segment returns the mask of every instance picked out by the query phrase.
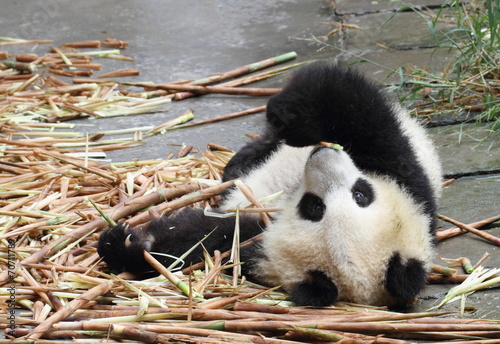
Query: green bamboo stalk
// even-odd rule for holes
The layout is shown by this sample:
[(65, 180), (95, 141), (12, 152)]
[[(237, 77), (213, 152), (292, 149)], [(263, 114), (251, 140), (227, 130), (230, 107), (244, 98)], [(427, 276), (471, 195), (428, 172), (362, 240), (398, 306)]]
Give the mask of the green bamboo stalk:
[(294, 52), (289, 52), (284, 54), (270, 58), (257, 62), (242, 66), (227, 72), (213, 75), (209, 77), (196, 80), (192, 82), (192, 84), (199, 85), (205, 85), (224, 80), (240, 76), (278, 64), (286, 62), (296, 58), (298, 53)]
[(106, 222), (112, 227), (116, 226), (116, 222), (107, 215), (97, 204), (92, 201), (92, 199), (88, 198), (88, 200), (92, 205), (99, 213)]
[(166, 278), (172, 283), (183, 293), (187, 296), (193, 295), (196, 299), (203, 299), (203, 296), (197, 293), (189, 287), (189, 285), (183, 281), (164, 266), (160, 263), (148, 252), (144, 250), (144, 257), (147, 262), (157, 271)]

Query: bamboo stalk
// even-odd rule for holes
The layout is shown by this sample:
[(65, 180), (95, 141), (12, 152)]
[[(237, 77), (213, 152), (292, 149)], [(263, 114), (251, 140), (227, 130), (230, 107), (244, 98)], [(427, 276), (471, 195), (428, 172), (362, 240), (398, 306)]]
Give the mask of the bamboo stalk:
[(201, 125), (210, 123), (214, 123), (222, 121), (236, 118), (245, 116), (256, 113), (263, 112), (266, 110), (266, 105), (258, 107), (249, 109), (241, 111), (227, 115), (214, 118), (206, 120), (196, 122), (188, 124), (178, 125), (170, 128), (167, 130), (172, 130), (186, 128)]
[(160, 133), (164, 133), (165, 131), (170, 130), (174, 127), (179, 125), (180, 124), (185, 123), (193, 119), (194, 117), (193, 110), (190, 109), (185, 112), (179, 116), (167, 122), (157, 126), (152, 129), (148, 131), (147, 135), (150, 136)]
[(181, 291), (187, 296), (190, 297), (195, 293), (187, 284), (174, 274), (171, 272), (164, 266), (160, 263), (148, 252), (144, 250), (144, 259), (157, 271), (166, 278)]
[(67, 108), (78, 112), (83, 113), (89, 114), (97, 118), (100, 118), (101, 116), (95, 112), (81, 107), (75, 105), (68, 102), (64, 102), (63, 105), (63, 106)]
[[(183, 207), (212, 197), (218, 194), (223, 190), (234, 186), (233, 181), (229, 181), (215, 186), (210, 187), (197, 191), (190, 196), (186, 196), (180, 199), (178, 199), (165, 203), (159, 205), (153, 208), (153, 212), (154, 211), (160, 214), (164, 215), (172, 211)], [(126, 221), (132, 226), (136, 226), (140, 224), (146, 223), (149, 219), (149, 213), (141, 213)]]
[(128, 42), (124, 41), (117, 40), (113, 39), (106, 38), (104, 42), (101, 43), (102, 45), (107, 46), (113, 47), (121, 49), (125, 48), (128, 46)]
[(100, 75), (98, 78), (109, 78), (120, 77), (131, 76), (135, 76), (140, 74), (140, 71), (137, 69), (121, 69), (119, 70), (118, 70)]
[(450, 277), (454, 277), (458, 275), (458, 270), (445, 267), (435, 264), (432, 265), (432, 270), (437, 273), (439, 273), (445, 276)]
[(444, 221), (451, 223), (460, 228), (481, 237), (486, 240), (498, 246), (500, 246), (500, 238), (494, 236), (490, 234), (483, 231), (481, 231), (471, 226), (467, 225), (443, 215), (438, 214), (438, 218)]
[(60, 47), (69, 48), (98, 48), (101, 46), (101, 42), (99, 41), (80, 41), (78, 42), (73, 42), (65, 43)]
[(215, 74), (209, 77), (196, 80), (191, 83), (197, 85), (205, 85), (240, 76), (248, 74), (253, 72), (259, 70), (278, 64), (286, 62), (296, 58), (297, 54), (294, 52), (290, 52), (284, 54), (253, 63), (239, 67), (227, 72)]
[(56, 323), (69, 316), (75, 312), (78, 309), (97, 297), (106, 293), (112, 288), (113, 281), (109, 280), (92, 288), (85, 292), (62, 308), (61, 308), (51, 316), (33, 329), (27, 337), (28, 340), (35, 340), (40, 338), (46, 332)]
[(56, 75), (71, 77), (75, 77), (80, 76), (89, 77), (93, 75), (93, 72), (89, 70), (77, 70), (67, 71), (55, 69), (51, 68), (52, 69), (48, 69), (49, 72)]
[(21, 40), (15, 40), (4, 42), (0, 42), (0, 46), (12, 46), (16, 45), (33, 44), (45, 44), (55, 42), (52, 40), (23, 40), (19, 39)]
[(222, 94), (256, 96), (267, 96), (274, 95), (282, 90), (278, 88), (239, 88), (235, 87), (213, 86), (202, 86), (187, 84), (177, 84), (173, 83), (157, 84), (145, 82), (123, 82), (124, 85), (145, 87), (153, 89), (162, 89), (173, 92), (184, 91), (192, 92), (197, 95), (202, 95), (214, 93)]
[[(459, 227), (453, 227), (453, 228), (437, 231), (436, 236), (436, 240), (440, 241), (462, 234), (467, 233), (467, 230), (463, 229)], [(467, 225), (475, 228), (479, 228), (493, 223), (499, 220), (500, 220), (500, 215), (498, 215), (493, 217), (479, 221), (469, 224)]]
[[(210, 77), (193, 81), (192, 84), (202, 85), (206, 85), (220, 81), (236, 77), (240, 77), (275, 64), (285, 62), (296, 57), (296, 53), (292, 52), (280, 56), (245, 66), (239, 67), (232, 71), (214, 75)], [(296, 66), (301, 64), (301, 63), (289, 66), (278, 69), (257, 74), (250, 77), (246, 77), (219, 84), (219, 86), (225, 86), (232, 87), (241, 86), (271, 77), (282, 71)], [(177, 100), (185, 99), (196, 95), (191, 92), (178, 92), (175, 96), (176, 101)], [(266, 63), (267, 60), (270, 63)], [(272, 62), (276, 60), (276, 63)]]

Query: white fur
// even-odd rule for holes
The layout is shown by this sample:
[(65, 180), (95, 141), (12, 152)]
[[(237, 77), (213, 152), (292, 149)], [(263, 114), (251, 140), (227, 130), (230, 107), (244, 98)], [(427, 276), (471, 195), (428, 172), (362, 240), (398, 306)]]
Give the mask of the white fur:
[(404, 135), (408, 138), (420, 164), (429, 178), (436, 198), (440, 198), (442, 187), (442, 172), (437, 151), (432, 141), (426, 133), (424, 128), (418, 123), (416, 119), (410, 117), (406, 111), (399, 104), (395, 104), (393, 108), (397, 116), (396, 115), (400, 129)]
[[(311, 156), (312, 147), (298, 148), (282, 145), (265, 163), (241, 179), (250, 187), (259, 199), (282, 190), (285, 192), (274, 205), (282, 208), (271, 225), (265, 231), (262, 247), (267, 259), (258, 261), (256, 271), (261, 279), (272, 285), (280, 285), (289, 290), (297, 283), (304, 282), (309, 270), (320, 270), (333, 280), (339, 291), (339, 299), (358, 303), (391, 305), (394, 301), (385, 288), (384, 281), (388, 263), (394, 252), (399, 252), (404, 264), (408, 259), (417, 259), (425, 263), (425, 268), (429, 270), (433, 251), (432, 238), (428, 231), (431, 219), (413, 199), (411, 195), (386, 176), (365, 173), (357, 168), (346, 152), (323, 149)], [(397, 120), (403, 134), (408, 137), (419, 162), (430, 179), (436, 196), (440, 195), (441, 183), (441, 170), (437, 154), (430, 140), (417, 122), (409, 117), (405, 111), (397, 107)], [(320, 221), (312, 222), (301, 218), (296, 208), (304, 192), (310, 192), (322, 198), (326, 206), (326, 213)], [(375, 190), (375, 201), (366, 208), (359, 207), (353, 199), (352, 188), (359, 177), (366, 179)], [(244, 206), (249, 203), (239, 191), (234, 191), (222, 204), (223, 209), (234, 208), (238, 205)]]
[[(241, 179), (253, 192), (257, 199), (260, 199), (283, 190), (286, 195), (290, 193), (296, 189), (303, 179), (304, 167), (313, 147), (297, 148), (283, 145), (268, 158), (264, 164), (253, 170), (246, 176)], [(241, 192), (237, 191), (231, 193), (220, 206), (223, 209), (233, 209), (238, 206), (243, 207), (247, 206), (249, 202)]]
[[(284, 210), (265, 232), (263, 247), (268, 259), (259, 261), (258, 270), (261, 278), (271, 284), (281, 285), (290, 290), (293, 285), (304, 280), (309, 270), (320, 270), (326, 273), (334, 282), (339, 290), (339, 299), (368, 304), (392, 304), (392, 299), (384, 287), (386, 266), (393, 253), (397, 250), (403, 259), (418, 259), (429, 264), (433, 251), (431, 238), (428, 232), (429, 218), (420, 212), (420, 207), (394, 182), (376, 175), (366, 175), (357, 169), (346, 153), (325, 149), (313, 155), (306, 165), (307, 175), (304, 182), (297, 190), (283, 201)], [(320, 222), (313, 222), (302, 219), (298, 214), (296, 207), (305, 191), (312, 192), (321, 197), (326, 205), (326, 214)], [(352, 198), (352, 186), (359, 177), (367, 179), (375, 189), (375, 202), (366, 208), (359, 207)]]

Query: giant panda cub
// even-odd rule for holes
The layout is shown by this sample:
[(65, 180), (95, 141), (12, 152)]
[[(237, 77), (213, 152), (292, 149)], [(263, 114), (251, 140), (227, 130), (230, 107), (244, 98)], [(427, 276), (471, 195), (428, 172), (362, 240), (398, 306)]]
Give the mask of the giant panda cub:
[[(327, 62), (315, 62), (304, 67), (294, 74), (285, 88), (269, 100), (267, 107), (268, 128), (264, 134), (246, 145), (230, 160), (225, 169), (223, 180), (239, 178), (259, 199), (283, 190), (282, 195), (269, 206), (280, 208), (266, 229), (258, 215), (240, 214), (240, 236), (242, 241), (264, 232), (262, 241), (242, 250), (243, 272), (248, 278), (269, 286), (283, 286), (297, 305), (326, 306), (337, 300), (377, 305), (402, 305), (413, 300), (424, 286), (433, 255), (434, 219), (441, 186), (441, 169), (435, 149), (423, 129), (396, 103), (388, 98), (382, 89), (356, 72)], [(143, 250), (181, 256), (207, 234), (215, 230), (202, 244), (209, 252), (230, 250), (233, 239), (235, 218), (205, 217), (202, 210), (188, 208), (172, 216), (153, 219), (147, 227), (133, 229), (121, 224), (103, 233), (99, 240), (98, 251), (113, 272), (147, 273), (153, 270), (143, 258)], [(246, 198), (235, 188), (223, 194), (219, 212), (248, 205)], [(199, 247), (185, 258), (187, 264), (201, 260), (203, 250)], [(335, 150), (317, 145), (321, 141), (334, 142), (343, 146), (343, 150)], [(157, 259), (167, 266), (174, 260), (158, 254)]]

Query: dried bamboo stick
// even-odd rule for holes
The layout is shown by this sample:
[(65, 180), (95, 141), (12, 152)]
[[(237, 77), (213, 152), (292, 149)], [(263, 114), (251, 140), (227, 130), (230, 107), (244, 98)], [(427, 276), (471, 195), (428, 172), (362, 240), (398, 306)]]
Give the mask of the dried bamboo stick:
[[(453, 227), (453, 228), (441, 230), (437, 231), (436, 236), (436, 240), (440, 241), (462, 234), (467, 233), (467, 230), (463, 229), (459, 227)], [(479, 228), (493, 223), (499, 220), (500, 220), (500, 215), (498, 215), (493, 217), (479, 221), (469, 224), (467, 225), (475, 228)]]
[(120, 77), (131, 76), (135, 76), (140, 74), (140, 71), (137, 69), (121, 69), (119, 70), (118, 70), (100, 75), (98, 78), (109, 78)]
[(121, 49), (125, 48), (128, 46), (128, 42), (119, 40), (111, 39), (107, 38), (104, 42), (101, 43), (102, 45), (107, 46), (113, 47)]
[(109, 280), (94, 287), (83, 293), (75, 299), (70, 302), (65, 306), (61, 308), (51, 316), (33, 329), (27, 337), (28, 340), (36, 340), (40, 338), (46, 332), (56, 323), (69, 316), (75, 312), (75, 311), (83, 306), (97, 297), (106, 293), (110, 290), (113, 284), (113, 280)]
[(45, 44), (55, 42), (52, 40), (24, 40), (18, 39), (20, 40), (14, 40), (6, 42), (0, 42), (0, 46), (12, 46), (16, 45), (33, 44)]
[(214, 93), (234, 95), (261, 96), (267, 96), (274, 95), (282, 90), (278, 88), (239, 88), (235, 87), (213, 86), (202, 86), (187, 84), (177, 84), (173, 83), (157, 84), (146, 82), (122, 82), (123, 85), (146, 87), (152, 89), (162, 89), (173, 92), (184, 91), (192, 92), (197, 95), (202, 95)]
[(244, 116), (261, 112), (264, 112), (266, 109), (266, 105), (258, 107), (249, 109), (234, 113), (227, 115), (214, 118), (206, 120), (196, 122), (188, 124), (178, 125), (174, 127), (167, 129), (168, 130), (172, 130), (185, 128), (206, 124), (211, 123), (215, 123), (221, 121), (232, 119)]
[(384, 323), (376, 322), (337, 322), (325, 321), (316, 319), (316, 321), (295, 321), (291, 322), (271, 321), (253, 321), (243, 322), (235, 320), (208, 322), (194, 322), (182, 324), (181, 327), (187, 327), (217, 329), (223, 331), (237, 332), (244, 331), (267, 331), (275, 333), (280, 333), (285, 328), (290, 328), (291, 326), (310, 327), (314, 327), (319, 329), (330, 330), (353, 332), (365, 334), (385, 334), (389, 335), (401, 332), (405, 333), (420, 332), (437, 332), (460, 331), (496, 331), (500, 336), (500, 325), (495, 323), (481, 324), (472, 323), (460, 324), (432, 324), (427, 324), (403, 322)]
[[(188, 196), (165, 203), (159, 205), (153, 208), (153, 212), (154, 211), (160, 214), (164, 215), (172, 211), (197, 202), (210, 198), (228, 188), (234, 186), (234, 181), (228, 181), (215, 186), (204, 188), (206, 189), (199, 190), (190, 196)], [(125, 221), (132, 226), (136, 226), (140, 224), (146, 223), (149, 219), (149, 213), (141, 213)]]
[[(457, 275), (452, 277), (448, 276), (433, 274), (427, 276), (427, 282), (431, 284), (459, 284), (465, 281), (465, 279), (470, 276), (468, 275), (461, 275), (463, 274)], [(493, 277), (497, 277), (499, 276), (495, 276)]]
[(3, 63), (6, 67), (14, 69), (21, 72), (34, 73), (36, 73), (37, 69), (36, 65), (28, 63), (19, 62), (7, 61), (3, 62)]
[(67, 48), (98, 48), (101, 46), (101, 42), (99, 41), (80, 41), (78, 42), (73, 42), (65, 43), (60, 47)]
[[(263, 234), (259, 234), (250, 239), (247, 240), (240, 244), (240, 249), (244, 247), (245, 247), (257, 244), (258, 242), (262, 241), (263, 237)], [(205, 265), (204, 261), (199, 263), (195, 264), (182, 270), (183, 274), (187, 275), (191, 273), (193, 271), (198, 269), (202, 269)], [(220, 257), (223, 259), (229, 257), (231, 253), (231, 250), (228, 250), (228, 251), (221, 253)]]
[(433, 272), (439, 273), (445, 276), (450, 277), (454, 277), (458, 275), (458, 270), (445, 267), (435, 264), (433, 264), (432, 267)]
[(438, 218), (444, 221), (451, 223), (460, 228), (481, 237), (486, 240), (498, 246), (500, 246), (500, 238), (494, 236), (490, 234), (483, 231), (481, 231), (471, 226), (467, 225), (443, 215), (438, 214)]
[(56, 75), (71, 77), (78, 77), (76, 76), (83, 77), (89, 77), (93, 75), (93, 72), (89, 70), (76, 70), (68, 71), (50, 68), (48, 71), (49, 72)]
[[(238, 70), (245, 70), (244, 66), (233, 70), (237, 73), (231, 75), (229, 71), (227, 75), (226, 73), (222, 73), (223, 77), (218, 80), (214, 79), (210, 82), (205, 82), (212, 77), (193, 81), (193, 84), (203, 85), (207, 85), (215, 82), (222, 81), (228, 79), (232, 77), (242, 77), (230, 81), (218, 84), (218, 86), (236, 87), (245, 85), (271, 77), (280, 73), (287, 69), (295, 67), (304, 63), (298, 63), (293, 65), (280, 68), (269, 71), (259, 73), (254, 75), (243, 77), (247, 74), (259, 70), (254, 68), (243, 74), (239, 74)], [(179, 92), (175, 94), (175, 100), (180, 100), (192, 97), (196, 94), (189, 92)], [(294, 52), (282, 55), (284, 57), (288, 55), (291, 57), (293, 57)], [(264, 68), (272, 65), (265, 66), (265, 64), (260, 65)], [(222, 74), (215, 74), (214, 77), (221, 75)], [(272, 61), (273, 59), (267, 59)], [(284, 59), (282, 62), (286, 62)], [(259, 63), (255, 63), (258, 65)]]

